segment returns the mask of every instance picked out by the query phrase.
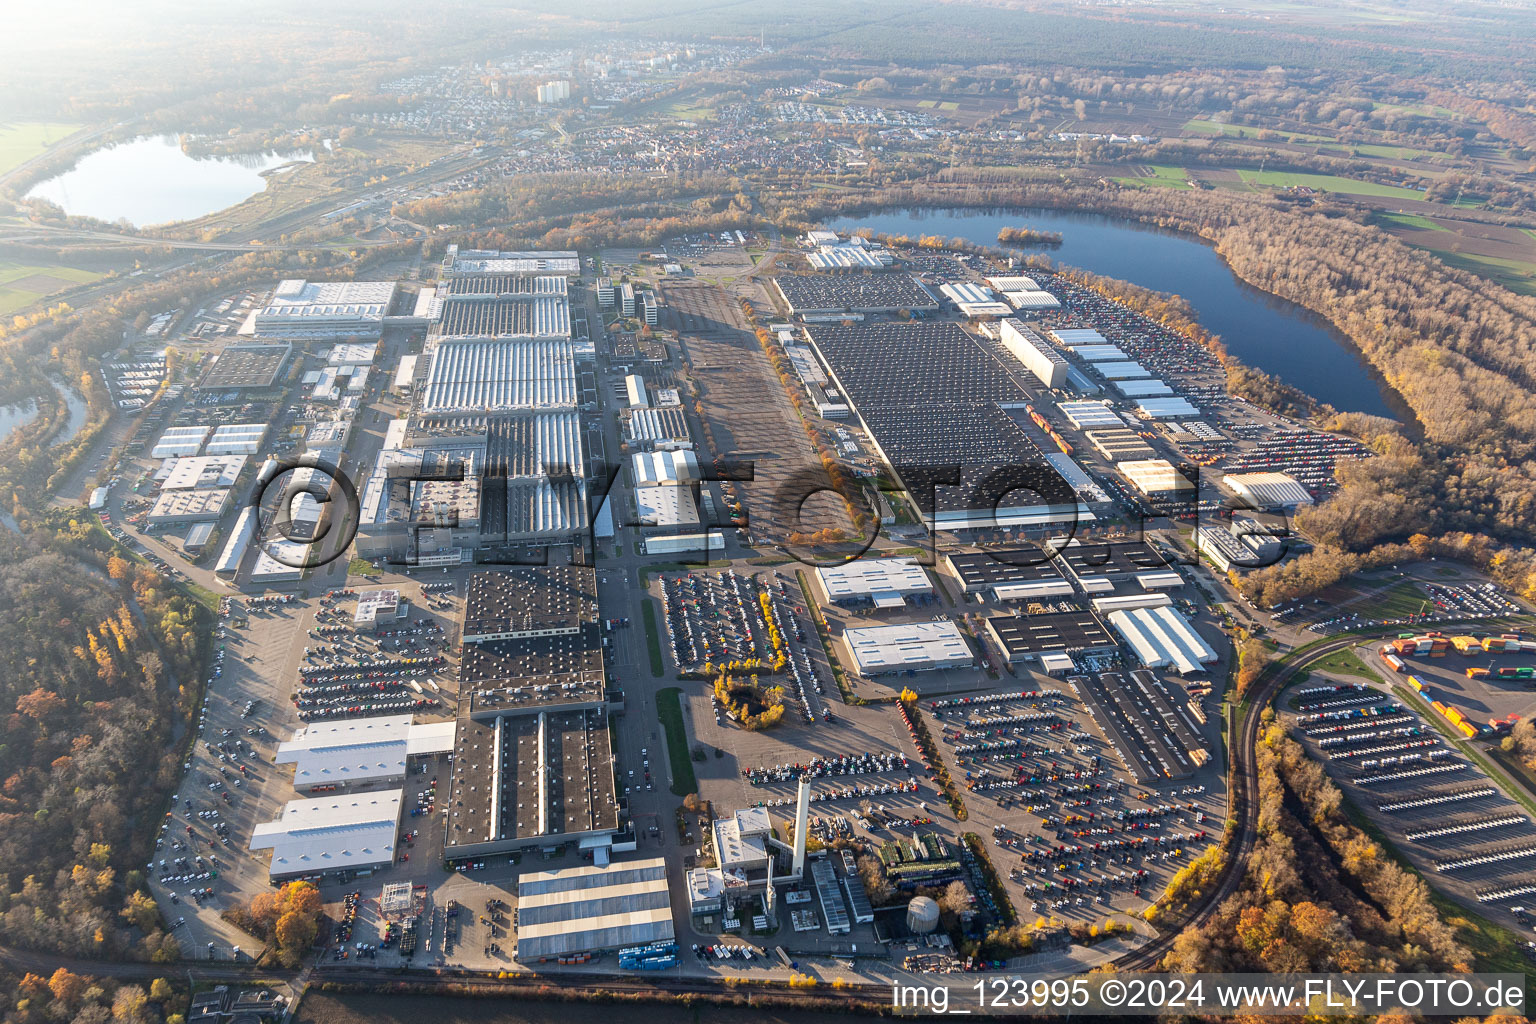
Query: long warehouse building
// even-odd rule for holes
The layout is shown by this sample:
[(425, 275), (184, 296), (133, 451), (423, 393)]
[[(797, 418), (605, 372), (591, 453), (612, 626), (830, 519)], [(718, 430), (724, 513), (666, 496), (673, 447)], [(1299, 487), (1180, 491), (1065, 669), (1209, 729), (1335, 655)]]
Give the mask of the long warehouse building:
[(1181, 675), (1197, 674), (1206, 670), (1204, 666), (1218, 660), (1218, 655), (1182, 615), (1169, 606), (1112, 611), (1108, 617), (1110, 623), (1132, 649), (1142, 664), (1149, 668), (1171, 667)]

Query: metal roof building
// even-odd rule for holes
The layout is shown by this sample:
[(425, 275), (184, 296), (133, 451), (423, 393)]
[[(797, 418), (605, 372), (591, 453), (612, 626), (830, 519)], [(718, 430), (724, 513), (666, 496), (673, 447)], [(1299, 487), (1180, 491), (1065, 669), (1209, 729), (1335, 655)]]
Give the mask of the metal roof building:
[(257, 336), (330, 337), (353, 335), (378, 336), (397, 287), (396, 282), (310, 282), (300, 279), (288, 279), (280, 283), (267, 306), (255, 315), (254, 324)]
[(538, 251), (461, 250), (455, 245), (449, 245), (443, 261), (444, 277), (472, 274), (531, 275), (575, 275), (580, 273), (580, 257), (578, 252), (556, 250)]
[(518, 882), (517, 907), (518, 911), (516, 960), (527, 964), (576, 953), (599, 952), (675, 939), (665, 858), (655, 858), (605, 866), (592, 865), (523, 874)]
[(345, 787), (375, 783), (404, 781), (407, 757), (451, 752), (453, 745), (455, 722), (414, 723), (410, 714), (374, 718), (317, 721), (300, 729), (291, 739), (278, 745), (275, 764), (295, 764), (294, 788), (302, 792), (324, 786)]
[(193, 489), (228, 488), (234, 486), (247, 460), (247, 455), (231, 455), (193, 456), (176, 459), (170, 468), (170, 472), (162, 484), (162, 491)]
[(842, 639), (857, 672), (866, 677), (905, 671), (921, 671), (968, 666), (974, 662), (974, 656), (962, 633), (952, 620), (937, 621), (848, 629)]
[(1116, 468), (1135, 487), (1147, 496), (1181, 493), (1195, 490), (1194, 485), (1186, 478), (1167, 460), (1157, 458), (1134, 461), (1121, 461)]
[(1201, 416), (1201, 410), (1182, 397), (1166, 397), (1138, 401), (1137, 406), (1141, 415), (1154, 420), (1187, 418)]
[(1108, 616), (1110, 623), (1131, 647), (1141, 662), (1148, 668), (1171, 667), (1183, 676), (1204, 671), (1203, 666), (1218, 660), (1218, 655), (1194, 629), (1186, 619), (1171, 607), (1164, 606), (1113, 611)]
[(1103, 362), (1093, 363), (1093, 369), (1107, 380), (1113, 381), (1139, 379), (1147, 379), (1153, 376), (1151, 372), (1137, 362), (1128, 361)]
[(515, 339), (485, 341), (442, 339), (433, 351), (421, 403), (422, 413), (575, 407), (577, 400), (574, 350), (568, 341)]
[(1050, 335), (1063, 346), (1074, 350), (1083, 346), (1101, 346), (1108, 345), (1108, 340), (1096, 330), (1083, 328), (1057, 328), (1049, 331)]
[(1100, 402), (1082, 401), (1060, 403), (1058, 408), (1074, 426), (1080, 429), (1124, 427), (1124, 421), (1111, 409)]
[(1125, 361), (1129, 358), (1126, 353), (1114, 344), (1080, 345), (1072, 349), (1074, 354), (1090, 364), (1113, 363)]
[(249, 845), (252, 851), (273, 850), (269, 874), (272, 881), (342, 871), (363, 871), (391, 865), (394, 860), (404, 791), (392, 790), (288, 801), (279, 820), (255, 825)]
[(700, 470), (697, 457), (692, 450), (680, 449), (634, 453), (631, 457), (631, 469), (633, 484), (636, 488), (642, 488), (684, 484), (700, 478)]
[(1111, 384), (1120, 394), (1128, 398), (1147, 398), (1164, 397), (1173, 395), (1173, 390), (1164, 382), (1155, 378), (1116, 381)]
[(1276, 508), (1294, 508), (1300, 505), (1313, 505), (1313, 498), (1306, 488), (1293, 477), (1282, 472), (1257, 472), (1225, 475), (1223, 483), (1239, 497), (1245, 499), (1255, 509)]

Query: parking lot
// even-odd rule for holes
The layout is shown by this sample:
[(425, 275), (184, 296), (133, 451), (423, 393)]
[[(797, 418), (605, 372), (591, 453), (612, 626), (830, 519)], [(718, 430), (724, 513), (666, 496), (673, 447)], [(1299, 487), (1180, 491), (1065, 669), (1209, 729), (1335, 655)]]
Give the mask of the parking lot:
[(1423, 708), (1370, 685), (1313, 679), (1282, 694), (1278, 703), (1294, 736), (1327, 771), (1349, 800), (1381, 828), (1393, 845), (1436, 889), (1516, 930), (1525, 930), (1511, 907), (1530, 904), (1536, 892), (1536, 830), (1525, 808), (1508, 797), (1478, 765), (1450, 746), (1427, 719)]

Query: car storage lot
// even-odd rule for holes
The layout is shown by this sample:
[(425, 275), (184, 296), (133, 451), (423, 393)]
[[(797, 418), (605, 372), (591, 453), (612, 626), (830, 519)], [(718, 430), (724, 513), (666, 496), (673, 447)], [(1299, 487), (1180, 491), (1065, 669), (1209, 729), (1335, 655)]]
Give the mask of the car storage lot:
[[(966, 827), (991, 840), (994, 865), (1010, 882), (1020, 914), (1043, 913), (1081, 920), (1101, 919), (1107, 911), (1138, 913), (1159, 896), (1175, 873), (1219, 839), (1226, 814), (1225, 782), (1218, 756), (1188, 779), (1139, 786), (1122, 765), (1082, 698), (1064, 681), (1024, 672), (1009, 686), (957, 697), (924, 697), (918, 704), (970, 812)], [(1203, 731), (1207, 744), (1219, 744), (1209, 723)]]
[[(1536, 883), (1536, 855), (1439, 870), (1437, 864), (1482, 857), (1505, 850), (1536, 852), (1536, 830), (1525, 807), (1513, 800), (1472, 761), (1450, 745), (1425, 716), (1432, 713), (1377, 687), (1358, 684), (1358, 695), (1339, 694), (1346, 707), (1302, 706), (1299, 691), (1323, 682), (1315, 679), (1287, 690), (1279, 699), (1285, 724), (1354, 804), (1382, 830), (1397, 851), (1437, 889), (1518, 931), (1522, 927), (1509, 907), (1532, 904), (1532, 894), (1503, 896), (1502, 891)], [(1308, 721), (1306, 715), (1330, 714), (1329, 719)]]

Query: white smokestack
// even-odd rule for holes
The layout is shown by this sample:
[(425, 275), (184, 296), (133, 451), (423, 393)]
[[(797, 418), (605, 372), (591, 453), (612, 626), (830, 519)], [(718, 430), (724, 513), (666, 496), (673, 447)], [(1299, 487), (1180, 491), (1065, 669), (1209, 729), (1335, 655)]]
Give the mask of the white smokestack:
[(810, 781), (802, 776), (799, 783), (795, 825), (792, 876), (797, 879), (803, 878), (805, 862), (808, 825), (808, 813), (810, 794)]

